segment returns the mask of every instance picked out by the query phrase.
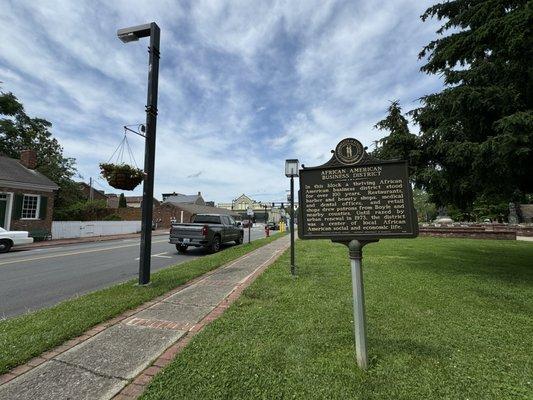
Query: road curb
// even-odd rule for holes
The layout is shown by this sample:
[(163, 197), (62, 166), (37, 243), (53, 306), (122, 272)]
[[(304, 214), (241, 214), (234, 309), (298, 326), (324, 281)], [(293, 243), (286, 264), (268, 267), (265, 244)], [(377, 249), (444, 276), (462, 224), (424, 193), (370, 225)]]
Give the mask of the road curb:
[[(0, 376), (0, 388), (4, 385), (50, 360), (54, 359), (63, 353), (81, 344), (106, 330), (130, 319), (136, 314), (161, 302), (171, 296), (206, 279), (221, 269), (228, 267), (251, 256), (255, 252), (265, 247), (262, 246), (215, 269), (198, 276), (166, 293), (106, 321), (94, 326), (79, 336), (69, 340), (31, 359), (24, 364), (18, 366)], [(284, 244), (282, 248), (275, 251), (269, 259), (258, 267), (242, 281), (236, 284), (232, 292), (228, 295), (209, 313), (198, 323), (187, 328), (187, 333), (168, 348), (148, 367), (144, 370), (119, 392), (117, 399), (124, 398), (132, 398), (132, 394), (137, 385), (148, 384), (156, 371), (172, 360), (174, 355), (189, 342), (196, 333), (202, 330), (204, 326), (220, 316), (225, 310), (260, 273), (277, 259), (289, 244)], [(265, 245), (266, 246), (285, 238), (282, 237)]]

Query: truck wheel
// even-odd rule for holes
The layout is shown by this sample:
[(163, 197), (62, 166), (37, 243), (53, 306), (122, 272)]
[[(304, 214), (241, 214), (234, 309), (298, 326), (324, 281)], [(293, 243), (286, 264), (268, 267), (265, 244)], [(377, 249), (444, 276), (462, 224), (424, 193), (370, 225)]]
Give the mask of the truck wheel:
[(236, 240), (235, 241), (236, 244), (239, 245), (243, 243), (243, 234), (240, 234), (238, 239)]
[(188, 246), (176, 244), (176, 248), (179, 253), (186, 253), (188, 248)]
[(8, 240), (0, 240), (0, 253), (6, 253), (11, 249), (12, 245), (12, 243)]
[(219, 251), (220, 250), (221, 240), (219, 236), (215, 236), (209, 249), (210, 253), (215, 253)]

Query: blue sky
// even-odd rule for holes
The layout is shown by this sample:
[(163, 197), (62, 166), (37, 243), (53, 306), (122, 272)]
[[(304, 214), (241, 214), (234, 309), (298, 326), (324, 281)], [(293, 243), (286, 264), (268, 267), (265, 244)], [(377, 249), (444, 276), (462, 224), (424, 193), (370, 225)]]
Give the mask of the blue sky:
[[(441, 90), (442, 84), (438, 77), (425, 75), (419, 71), (423, 63), (416, 57), (422, 47), (436, 37), (437, 21), (422, 22), (419, 17), (431, 3), (417, 0), (361, 1), (146, 1), (0, 0), (0, 79), (3, 91), (11, 91), (22, 101), (30, 115), (45, 118), (53, 123), (53, 133), (64, 147), (65, 155), (76, 158), (79, 172), (84, 179), (95, 177), (97, 188), (112, 191), (99, 176), (98, 162), (107, 161), (122, 138), (122, 125), (144, 122), (147, 70), (147, 40), (124, 44), (115, 36), (118, 28), (154, 21), (161, 27), (161, 54), (156, 162), (155, 193), (159, 199), (161, 192), (202, 193), (207, 200), (228, 201), (243, 193), (264, 201), (284, 201), (288, 182), (283, 173), (285, 158), (296, 158), (308, 166), (325, 163), (338, 140), (353, 136), (368, 146), (384, 134), (372, 126), (385, 115), (390, 100), (399, 99), (405, 111), (416, 107), (421, 96)], [(138, 136), (128, 136), (137, 164), (143, 164), (144, 143)]]

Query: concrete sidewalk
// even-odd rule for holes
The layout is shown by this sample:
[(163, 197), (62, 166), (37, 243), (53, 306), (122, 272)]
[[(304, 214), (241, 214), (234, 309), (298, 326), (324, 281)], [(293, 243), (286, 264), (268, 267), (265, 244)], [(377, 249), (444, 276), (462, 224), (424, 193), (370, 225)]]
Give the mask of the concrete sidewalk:
[(262, 271), (276, 260), (289, 247), (289, 236), (284, 236), (228, 264), (206, 274), (152, 302), (146, 304), (133, 312), (128, 312), (114, 319), (113, 323), (104, 324), (89, 331), (83, 341), (58, 348), (34, 362), (37, 366), (33, 367), (31, 362), (18, 368), (22, 373), (0, 386), (0, 399), (92, 399), (129, 399), (138, 397), (154, 375), (165, 365), (190, 341), (191, 337), (207, 324), (218, 317)]

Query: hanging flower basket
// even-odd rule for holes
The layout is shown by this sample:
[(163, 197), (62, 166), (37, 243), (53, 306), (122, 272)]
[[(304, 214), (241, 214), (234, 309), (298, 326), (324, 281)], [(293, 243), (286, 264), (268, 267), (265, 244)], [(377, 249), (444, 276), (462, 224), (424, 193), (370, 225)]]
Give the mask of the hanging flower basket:
[(115, 188), (125, 190), (132, 190), (140, 184), (144, 178), (145, 174), (141, 169), (135, 168), (129, 165), (125, 164), (100, 163), (101, 174), (107, 181), (109, 185)]

